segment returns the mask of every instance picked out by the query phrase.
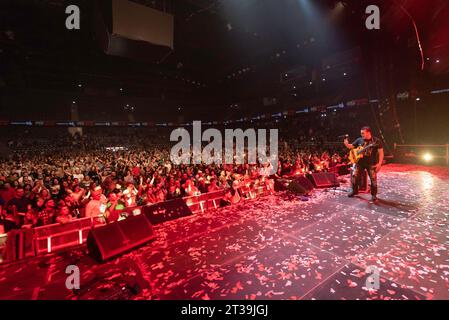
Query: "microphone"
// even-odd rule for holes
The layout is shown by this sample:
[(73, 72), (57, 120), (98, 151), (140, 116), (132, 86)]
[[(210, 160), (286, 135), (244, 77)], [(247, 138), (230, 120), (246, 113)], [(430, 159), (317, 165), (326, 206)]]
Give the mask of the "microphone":
[(349, 136), (349, 134), (344, 134), (346, 135), (341, 135), (337, 137), (339, 138), (348, 138)]

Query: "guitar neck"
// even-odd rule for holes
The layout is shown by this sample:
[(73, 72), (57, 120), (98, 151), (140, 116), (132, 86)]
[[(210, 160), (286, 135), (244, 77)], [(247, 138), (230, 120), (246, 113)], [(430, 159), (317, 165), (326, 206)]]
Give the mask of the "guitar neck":
[(366, 146), (359, 150), (357, 153), (360, 154), (364, 152), (368, 149), (375, 146), (375, 144), (370, 144)]

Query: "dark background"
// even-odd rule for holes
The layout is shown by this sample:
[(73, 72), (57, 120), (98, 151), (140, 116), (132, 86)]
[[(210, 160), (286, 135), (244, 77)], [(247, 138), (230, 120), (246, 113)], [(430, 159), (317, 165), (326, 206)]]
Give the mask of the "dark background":
[[(0, 6), (0, 120), (69, 120), (72, 106), (75, 102), (82, 120), (162, 121), (227, 120), (298, 109), (315, 105), (330, 105), (361, 98), (377, 101), (366, 105), (364, 112), (371, 116), (369, 125), (382, 132), (390, 142), (449, 143), (448, 112), (449, 93), (431, 94), (432, 90), (449, 88), (449, 1), (393, 1), (267, 0), (223, 1), (201, 0), (141, 0), (136, 2), (173, 14), (175, 18), (175, 38), (173, 51), (148, 44), (126, 41), (124, 53), (121, 57), (106, 55), (104, 35), (111, 31), (110, 1), (72, 0), (2, 0)], [(365, 28), (365, 6), (376, 3), (381, 9), (381, 31), (370, 31)], [(65, 6), (76, 3), (81, 9), (81, 31), (65, 30)], [(422, 71), (420, 53), (412, 21), (406, 12), (413, 18), (419, 31), (425, 62)], [(408, 92), (408, 98), (398, 100), (397, 93)]]

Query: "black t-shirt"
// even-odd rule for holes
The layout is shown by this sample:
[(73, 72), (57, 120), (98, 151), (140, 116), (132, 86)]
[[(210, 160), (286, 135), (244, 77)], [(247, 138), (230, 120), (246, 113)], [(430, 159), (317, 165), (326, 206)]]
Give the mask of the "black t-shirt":
[(7, 204), (8, 206), (12, 205), (16, 206), (18, 212), (21, 213), (26, 213), (28, 209), (28, 205), (31, 204), (31, 200), (30, 199), (26, 197), (21, 197), (23, 198), (14, 198), (10, 200)]
[(3, 225), (4, 229), (4, 232), (7, 233), (12, 230), (14, 229), (18, 229), (20, 227), (13, 221), (8, 219), (2, 220), (0, 218), (0, 224)]
[(369, 140), (365, 140), (361, 137), (358, 138), (351, 144), (356, 148), (360, 146), (364, 147), (373, 144), (374, 146), (366, 150), (362, 159), (359, 160), (359, 164), (362, 165), (367, 165), (371, 166), (377, 164), (379, 160), (379, 154), (378, 150), (383, 148), (381, 140), (375, 137), (373, 137)]

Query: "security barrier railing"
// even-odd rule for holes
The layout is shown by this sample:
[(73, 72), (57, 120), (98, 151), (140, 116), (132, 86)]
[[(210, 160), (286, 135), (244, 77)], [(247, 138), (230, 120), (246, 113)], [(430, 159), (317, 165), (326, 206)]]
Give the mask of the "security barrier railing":
[[(90, 229), (98, 225), (107, 224), (105, 216), (101, 215), (94, 218), (88, 217), (74, 220), (64, 224), (54, 224), (28, 229), (21, 229), (13, 230), (6, 234), (0, 235), (0, 263), (2, 258), (1, 252), (6, 252), (6, 261), (11, 261), (54, 252), (65, 249), (85, 243)], [(125, 208), (123, 212), (129, 215), (136, 215), (145, 213), (150, 216), (150, 221), (154, 224), (192, 214), (203, 213), (220, 207), (222, 201), (225, 197), (228, 190), (221, 190), (214, 192), (176, 199), (150, 205)], [(268, 194), (269, 190), (267, 186), (246, 186), (239, 188), (241, 195), (244, 200), (249, 200)]]
[(38, 255), (42, 253), (49, 253), (72, 246), (83, 244), (87, 239), (88, 232), (93, 226), (106, 223), (102, 215), (95, 218), (90, 218), (90, 217), (78, 219), (65, 224), (53, 224), (34, 228), (35, 253)]

